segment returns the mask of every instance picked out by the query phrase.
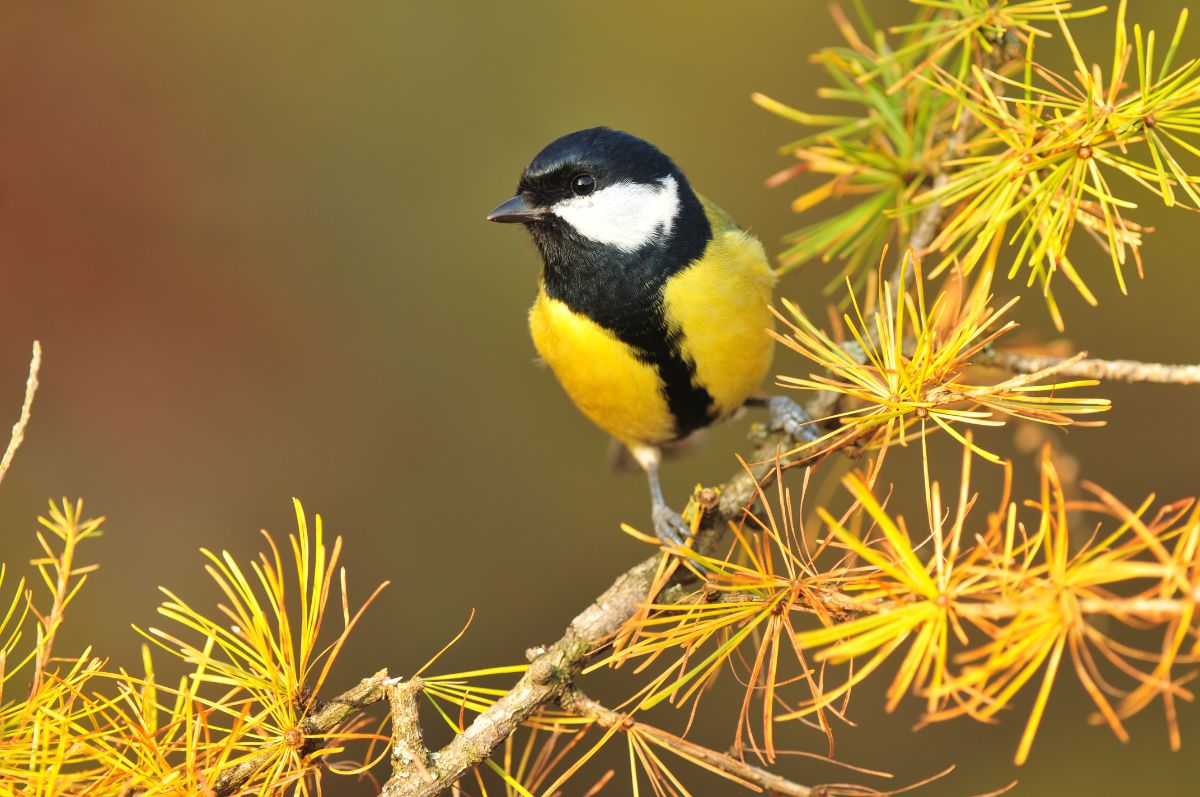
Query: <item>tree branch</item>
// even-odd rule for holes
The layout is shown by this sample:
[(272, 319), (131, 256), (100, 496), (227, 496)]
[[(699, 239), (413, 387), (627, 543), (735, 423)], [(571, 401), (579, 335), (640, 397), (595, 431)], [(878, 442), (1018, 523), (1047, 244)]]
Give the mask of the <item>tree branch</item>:
[(535, 658), (514, 687), (478, 716), (466, 729), (430, 758), (429, 779), (405, 777), (403, 772), (398, 772), (385, 784), (382, 794), (386, 797), (432, 796), (439, 794), (480, 763), (540, 706), (559, 698), (596, 649), (636, 612), (639, 605), (646, 599), (659, 566), (660, 556), (656, 554), (620, 576), (613, 585), (572, 621), (563, 637)]
[[(561, 639), (539, 652), (518, 682), (442, 749), (432, 753), (424, 746), (415, 700), (422, 687), (419, 678), (399, 685), (389, 680), (385, 669), (330, 702), (302, 723), (301, 732), (315, 739), (373, 703), (387, 699), (392, 706), (394, 774), (383, 787), (382, 797), (432, 797), (450, 788), (461, 777), (480, 764), (539, 707), (555, 701), (589, 706), (598, 721), (611, 722), (616, 715), (575, 695), (572, 681), (650, 596), (662, 556), (657, 553), (627, 571), (571, 622)], [(795, 441), (783, 432), (759, 431), (750, 467), (739, 471), (718, 489), (719, 499), (705, 504), (713, 510), (705, 515), (697, 544), (711, 548), (724, 522), (739, 519), (778, 464), (812, 466), (817, 457), (790, 461), (780, 453), (794, 447)], [(1200, 366), (1177, 366), (1133, 362), (1040, 357), (1001, 351), (984, 351), (974, 363), (1028, 374), (1055, 368), (1058, 374), (1095, 378), (1192, 384), (1200, 383)], [(813, 790), (647, 726), (638, 726), (679, 750), (682, 743), (690, 755), (777, 794), (810, 796)], [(271, 756), (269, 750), (221, 773), (214, 785), (214, 793), (223, 797), (243, 786)], [(837, 592), (819, 596), (826, 609), (851, 616), (882, 610)], [(816, 418), (824, 415), (833, 392), (816, 393), (806, 409)], [(1088, 608), (1098, 611), (1129, 611), (1148, 607), (1108, 605)], [(667, 589), (675, 589), (691, 575), (681, 568)]]
[[(648, 598), (662, 559), (658, 552), (619, 576), (613, 584), (571, 622), (562, 638), (538, 652), (519, 681), (442, 749), (431, 753), (425, 746), (417, 715), (416, 696), (423, 686), (419, 678), (401, 684), (390, 680), (385, 668), (324, 705), (297, 728), (307, 741), (303, 749), (310, 753), (320, 748), (320, 737), (333, 731), (337, 725), (375, 703), (388, 700), (393, 718), (393, 774), (380, 793), (385, 797), (434, 797), (482, 762), (538, 708), (561, 698), (573, 679)], [(759, 431), (751, 465), (735, 474), (719, 490), (719, 501), (704, 502), (705, 513), (696, 545), (711, 548), (725, 522), (739, 517), (756, 496), (758, 484), (769, 479), (777, 464), (810, 465), (820, 457), (792, 461), (780, 454), (796, 445), (794, 438), (779, 430)], [(219, 772), (210, 789), (216, 797), (228, 797), (247, 783), (263, 766), (275, 759), (275, 750), (268, 750)], [(695, 577), (681, 567), (667, 590)], [(819, 393), (808, 407), (810, 414), (820, 408), (825, 397)]]
[[(434, 797), (482, 762), (540, 706), (561, 699), (578, 673), (650, 596), (662, 555), (654, 554), (628, 571), (571, 622), (563, 636), (537, 656), (515, 686), (481, 714), (446, 746), (430, 756), (432, 780), (392, 776), (382, 790), (383, 797)], [(767, 478), (780, 454), (796, 444), (790, 436), (778, 431), (765, 433), (751, 460), (758, 463), (737, 473), (720, 488), (720, 499), (715, 511), (706, 514), (697, 544), (713, 544), (716, 531), (728, 520), (739, 517), (756, 495), (755, 479)], [(680, 568), (679, 577), (687, 572)]]
[(1165, 384), (1200, 384), (1200, 365), (1179, 365), (1152, 363), (1129, 360), (1080, 359), (1073, 363), (1070, 358), (1030, 355), (1004, 350), (991, 349), (981, 352), (972, 364), (1002, 368), (1015, 373), (1033, 373), (1054, 368), (1057, 375), (1132, 383), (1145, 382)]

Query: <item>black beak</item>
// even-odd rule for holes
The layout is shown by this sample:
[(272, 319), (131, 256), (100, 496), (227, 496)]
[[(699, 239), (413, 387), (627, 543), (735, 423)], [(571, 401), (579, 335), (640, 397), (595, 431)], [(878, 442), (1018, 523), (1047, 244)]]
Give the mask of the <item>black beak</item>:
[(499, 205), (485, 217), (490, 221), (505, 223), (527, 223), (539, 220), (545, 217), (547, 213), (545, 209), (534, 206), (521, 194)]

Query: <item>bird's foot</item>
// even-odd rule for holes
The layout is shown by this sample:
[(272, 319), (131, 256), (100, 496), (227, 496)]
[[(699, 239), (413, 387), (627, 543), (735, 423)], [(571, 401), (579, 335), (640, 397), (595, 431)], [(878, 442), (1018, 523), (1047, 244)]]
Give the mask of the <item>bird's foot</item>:
[(677, 513), (664, 503), (655, 503), (652, 508), (652, 519), (657, 537), (666, 545), (674, 544), (680, 547), (686, 547), (686, 542), (694, 537), (689, 524)]
[(798, 404), (790, 398), (785, 396), (771, 396), (766, 399), (766, 405), (770, 414), (770, 424), (772, 428), (782, 430), (798, 441), (812, 442), (818, 439), (819, 432), (808, 413)]

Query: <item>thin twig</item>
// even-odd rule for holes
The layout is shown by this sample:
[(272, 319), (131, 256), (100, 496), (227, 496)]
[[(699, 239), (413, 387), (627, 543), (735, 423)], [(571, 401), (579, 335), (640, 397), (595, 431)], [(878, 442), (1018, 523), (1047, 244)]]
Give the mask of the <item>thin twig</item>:
[[(890, 280), (898, 295), (913, 277), (914, 270), (910, 265), (905, 269), (905, 263), (910, 257), (921, 258), (928, 254), (931, 245), (939, 233), (946, 209), (942, 202), (938, 201), (925, 208), (918, 217), (898, 265), (893, 272)], [(949, 182), (954, 171), (944, 165), (959, 158), (976, 129), (976, 118), (971, 113), (963, 113), (948, 139), (936, 173), (931, 181), (929, 192), (941, 191)], [(1014, 42), (1006, 40), (1002, 45), (990, 49), (982, 74), (987, 75), (991, 71), (1001, 69), (1004, 64), (1025, 56), (1019, 47), (1014, 47)], [(1003, 96), (1003, 85), (989, 76), (985, 78), (997, 96)]]
[(1057, 375), (1133, 383), (1142, 382), (1191, 385), (1200, 383), (1200, 365), (1151, 363), (1129, 360), (1080, 359), (1072, 363), (1069, 358), (1021, 354), (1017, 352), (993, 349), (982, 352), (976, 357), (973, 364), (1002, 368), (1015, 373), (1033, 373), (1053, 368)]
[[(1145, 621), (1178, 616), (1194, 610), (1200, 601), (1200, 589), (1179, 597), (1081, 598), (1075, 604), (1080, 615), (1103, 615), (1138, 618)], [(910, 605), (913, 601), (892, 599), (864, 599), (832, 589), (806, 590), (807, 601), (797, 601), (789, 606), (791, 611), (825, 617), (852, 618), (889, 613)], [(1026, 614), (1037, 600), (1021, 600), (977, 602), (952, 600), (946, 605), (955, 617), (993, 621), (1006, 620)], [(767, 600), (760, 594), (750, 592), (724, 591), (712, 603), (763, 603)], [(681, 607), (705, 599), (702, 593), (677, 602)]]
[(24, 439), (24, 434), (30, 419), (32, 405), (38, 386), (38, 374), (40, 369), (42, 353), (40, 344), (36, 339), (33, 343), (32, 352), (24, 399), (19, 419), (13, 427), (9, 443), (3, 457), (0, 461), (0, 482), (2, 482), (10, 466), (17, 451)]
[[(936, 201), (924, 209), (918, 217), (908, 241), (908, 245), (901, 253), (901, 260), (893, 272), (890, 280), (897, 295), (903, 292), (913, 278), (915, 270), (910, 262), (906, 268), (906, 261), (912, 258), (919, 259), (926, 255), (929, 248), (939, 231), (946, 208), (941, 201)], [(951, 161), (959, 157), (961, 151), (974, 131), (973, 117), (965, 115), (947, 142), (942, 161)], [(929, 192), (939, 192), (950, 182), (953, 171), (942, 165), (932, 180)]]
[(756, 786), (769, 794), (791, 797), (811, 797), (822, 792), (818, 789), (799, 784), (763, 769), (640, 722), (631, 721), (627, 716), (606, 707), (575, 689), (571, 689), (564, 694), (560, 702), (563, 708), (570, 713), (593, 720), (603, 728), (622, 726), (628, 731), (635, 731), (655, 740), (686, 758), (694, 760)]

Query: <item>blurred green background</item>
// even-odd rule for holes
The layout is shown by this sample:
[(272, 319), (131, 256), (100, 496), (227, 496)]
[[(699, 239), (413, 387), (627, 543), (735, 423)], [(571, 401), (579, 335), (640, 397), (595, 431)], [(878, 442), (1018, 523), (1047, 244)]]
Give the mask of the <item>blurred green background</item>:
[[(273, 3), (6, 4), (0, 12), (0, 291), (0, 423), (16, 417), (31, 339), (41, 339), (47, 358), (29, 437), (0, 493), (2, 557), (17, 567), (35, 554), (34, 519), (50, 496), (83, 496), (88, 510), (108, 516), (108, 535), (84, 551), (103, 565), (72, 613), (63, 645), (95, 644), (97, 653), (130, 662), (139, 642), (129, 623), (153, 624), (158, 585), (210, 600), (197, 548), (228, 548), (245, 559), (259, 549), (258, 529), (292, 530), (292, 495), (347, 538), (346, 559), (355, 596), (391, 579), (342, 661), (336, 688), (384, 665), (401, 674), (420, 666), (477, 609), (475, 624), (444, 662), (451, 669), (515, 662), (531, 644), (553, 641), (573, 614), (648, 549), (617, 531), (619, 521), (648, 525), (644, 481), (610, 475), (603, 436), (575, 413), (546, 370), (535, 367), (524, 321), (539, 265), (522, 231), (484, 223), (484, 214), (511, 193), (520, 169), (543, 144), (565, 132), (599, 123), (630, 130), (670, 152), (698, 186), (778, 252), (781, 236), (798, 224), (786, 206), (798, 185), (768, 193), (762, 179), (787, 163), (775, 153), (798, 129), (750, 105), (751, 90), (811, 108), (821, 75), (806, 56), (838, 38), (823, 3), (798, 1), (731, 3)], [(961, 723), (911, 733), (912, 712), (885, 718), (878, 690), (863, 690), (837, 752), (848, 761), (896, 772), (901, 783), (958, 763), (958, 773), (922, 793), (967, 795), (1021, 779), (1020, 794), (1193, 794), (1200, 707), (1183, 707), (1185, 752), (1170, 754), (1157, 708), (1132, 723), (1134, 741), (1126, 747), (1086, 721), (1086, 703), (1064, 677), (1028, 767), (1009, 764), (1024, 717), (1012, 713), (995, 729)], [(1147, 204), (1135, 218), (1160, 228), (1145, 247), (1148, 277), (1119, 298), (1104, 254), (1087, 252), (1102, 307), (1093, 311), (1064, 296), (1071, 340), (1099, 356), (1199, 361), (1195, 217)], [(1197, 492), (1199, 388), (1105, 386), (1116, 404), (1107, 428), (1059, 436), (1093, 479), (1133, 503), (1152, 490), (1169, 500)], [(693, 483), (721, 481), (744, 449), (745, 421), (714, 433), (705, 452), (667, 468), (666, 486), (678, 505)], [(787, 277), (780, 291), (817, 314), (829, 268), (815, 264)], [(1078, 26), (1088, 60), (1110, 59), (1111, 17)], [(1165, 32), (1173, 26), (1172, 3), (1134, 3), (1133, 18)], [(790, 760), (784, 771), (806, 782), (854, 777)], [(1054, 334), (1036, 296), (1019, 313), (1035, 333)], [(781, 728), (781, 744), (825, 751), (815, 733)], [(728, 742), (726, 725), (698, 731), (718, 746)], [(781, 354), (779, 370), (802, 366)]]

